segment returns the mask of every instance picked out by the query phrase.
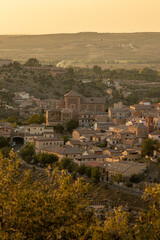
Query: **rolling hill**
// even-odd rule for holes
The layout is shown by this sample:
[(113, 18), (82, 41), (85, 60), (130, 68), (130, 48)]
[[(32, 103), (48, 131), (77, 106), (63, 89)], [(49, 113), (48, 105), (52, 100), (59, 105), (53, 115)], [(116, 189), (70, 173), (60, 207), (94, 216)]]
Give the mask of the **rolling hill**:
[(82, 64), (130, 64), (160, 64), (160, 33), (107, 33), (85, 32), (87, 33), (67, 34), (36, 35), (0, 35), (0, 58), (9, 58), (23, 62), (32, 57), (39, 59), (43, 63), (56, 63), (56, 65), (59, 61), (62, 66), (68, 64), (80, 66)]

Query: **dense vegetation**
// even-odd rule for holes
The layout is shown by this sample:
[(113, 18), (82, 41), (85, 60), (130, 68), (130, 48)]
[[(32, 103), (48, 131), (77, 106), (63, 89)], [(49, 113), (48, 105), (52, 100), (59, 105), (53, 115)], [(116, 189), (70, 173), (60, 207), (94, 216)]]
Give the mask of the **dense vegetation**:
[(150, 207), (147, 212), (142, 212), (136, 222), (131, 224), (130, 220), (130, 215), (120, 207), (111, 211), (107, 212), (106, 218), (105, 222), (101, 222), (95, 217), (93, 212), (89, 210), (86, 195), (89, 186), (80, 179), (73, 181), (72, 177), (63, 170), (60, 174), (55, 171), (48, 171), (48, 175), (45, 179), (37, 181), (33, 181), (31, 172), (27, 171), (23, 173), (20, 170), (20, 162), (12, 151), (9, 157), (5, 159), (0, 155), (0, 239), (18, 239), (16, 240), (33, 239), (37, 240), (40, 239), (49, 239), (53, 240), (59, 239), (102, 240), (100, 239), (109, 240), (107, 239), (113, 240), (117, 239), (122, 240), (126, 239), (130, 240), (134, 239), (136, 240), (145, 239), (158, 240), (160, 236), (159, 228), (160, 230), (160, 189), (158, 184), (154, 186), (149, 186), (147, 187), (143, 198), (150, 202)]
[[(80, 94), (87, 97), (106, 97), (106, 103), (108, 106), (118, 101), (123, 101), (124, 104), (131, 104), (136, 103), (140, 100), (146, 97), (153, 97), (160, 98), (159, 90), (160, 86), (159, 85), (148, 88), (144, 83), (160, 83), (160, 77), (159, 72), (150, 68), (135, 69), (129, 70), (123, 68), (114, 70), (110, 69), (102, 69), (100, 66), (96, 65), (91, 68), (74, 68), (70, 67), (65, 69), (66, 73), (63, 75), (52, 76), (46, 71), (33, 71), (29, 69), (26, 69), (25, 65), (37, 66), (41, 65), (37, 59), (31, 58), (23, 65), (17, 62), (13, 62), (9, 67), (5, 66), (0, 68), (0, 89), (6, 88), (8, 91), (1, 91), (0, 94), (1, 103), (1, 107), (3, 107), (3, 103), (6, 103), (12, 106), (16, 106), (14, 99), (15, 96), (14, 93), (20, 91), (25, 91), (38, 98), (43, 99), (58, 99), (64, 95), (64, 94), (72, 89), (76, 90)], [(139, 81), (144, 81), (143, 92), (141, 86), (135, 85), (131, 85), (128, 83), (132, 80)], [(112, 95), (110, 97), (106, 91), (109, 87), (113, 90)], [(127, 97), (123, 97), (123, 91), (129, 91), (131, 94)], [(116, 82), (117, 80), (120, 87), (120, 89), (117, 88)], [(103, 79), (108, 80), (108, 83), (103, 83)]]

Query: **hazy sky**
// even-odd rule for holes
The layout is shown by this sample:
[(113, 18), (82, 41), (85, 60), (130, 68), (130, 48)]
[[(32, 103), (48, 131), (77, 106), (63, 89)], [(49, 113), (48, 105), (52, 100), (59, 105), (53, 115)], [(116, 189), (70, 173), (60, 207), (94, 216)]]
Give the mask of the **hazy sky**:
[(35, 34), (58, 33), (65, 33), (89, 31), (106, 32), (123, 32), (160, 31), (160, 0), (0, 0), (0, 34)]

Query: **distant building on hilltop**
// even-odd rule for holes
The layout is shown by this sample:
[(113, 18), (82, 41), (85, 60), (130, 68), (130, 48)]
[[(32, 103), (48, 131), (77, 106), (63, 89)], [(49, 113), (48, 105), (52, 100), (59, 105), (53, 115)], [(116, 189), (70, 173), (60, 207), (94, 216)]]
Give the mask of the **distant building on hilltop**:
[(54, 126), (58, 124), (65, 124), (68, 120), (73, 119), (79, 120), (80, 125), (85, 126), (89, 126), (93, 124), (93, 120), (95, 115), (99, 113), (103, 113), (105, 112), (105, 108), (106, 100), (103, 96), (103, 98), (93, 98), (83, 97), (75, 91), (71, 90), (70, 92), (64, 95), (64, 98), (59, 99), (56, 103), (56, 109), (50, 110), (46, 112), (46, 124), (49, 126)]
[(70, 109), (76, 111), (88, 111), (101, 112), (105, 112), (105, 108), (106, 100), (103, 96), (103, 98), (96, 98), (90, 97), (92, 98), (87, 97), (83, 97), (75, 91), (73, 90), (70, 91), (70, 92), (64, 95), (64, 99), (62, 99), (58, 100), (56, 104), (56, 108), (61, 108), (61, 107)]

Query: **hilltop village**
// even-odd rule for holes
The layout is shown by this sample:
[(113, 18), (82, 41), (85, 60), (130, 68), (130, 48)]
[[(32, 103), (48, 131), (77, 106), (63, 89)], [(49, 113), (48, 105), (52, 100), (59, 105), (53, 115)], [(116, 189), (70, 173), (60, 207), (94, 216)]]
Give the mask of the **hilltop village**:
[(29, 59), (24, 65), (8, 59), (0, 61), (0, 151), (4, 157), (8, 157), (11, 151), (16, 152), (24, 168), (34, 169), (34, 177), (39, 178), (48, 165), (53, 169), (66, 170), (75, 179), (81, 177), (93, 187), (88, 197), (91, 206), (112, 206), (122, 205), (128, 210), (132, 207), (136, 207), (136, 216), (146, 205), (141, 199), (145, 189), (146, 185), (160, 182), (160, 124), (159, 77), (159, 72), (151, 69), (135, 70), (104, 70), (95, 65), (92, 69), (71, 68), (64, 68), (53, 66), (41, 66), (37, 59)]
[[(137, 104), (129, 106), (124, 106), (121, 102), (115, 103), (113, 107), (106, 109), (106, 105), (105, 98), (97, 98), (84, 97), (73, 90), (65, 94), (63, 98), (57, 100), (55, 108), (51, 108), (46, 111), (46, 122), (42, 124), (33, 124), (25, 126), (14, 126), (6, 122), (0, 122), (0, 136), (11, 139), (12, 145), (16, 150), (16, 146), (22, 146), (28, 143), (33, 143), (36, 153), (47, 153), (56, 155), (60, 160), (64, 158), (71, 158), (78, 166), (85, 165), (89, 167), (97, 167), (100, 172), (100, 181), (105, 182), (110, 182), (116, 176), (121, 176), (122, 179), (128, 181), (132, 175), (143, 174), (148, 168), (150, 162), (159, 162), (160, 156), (158, 145), (160, 137), (160, 104), (152, 104), (146, 100), (142, 101)], [(153, 175), (148, 175), (148, 181), (158, 181), (159, 173), (158, 171)], [(147, 141), (151, 141), (153, 148), (150, 152), (146, 152), (145, 145)], [(30, 98), (27, 93), (18, 94), (22, 100)], [(65, 129), (68, 124), (68, 131)]]

